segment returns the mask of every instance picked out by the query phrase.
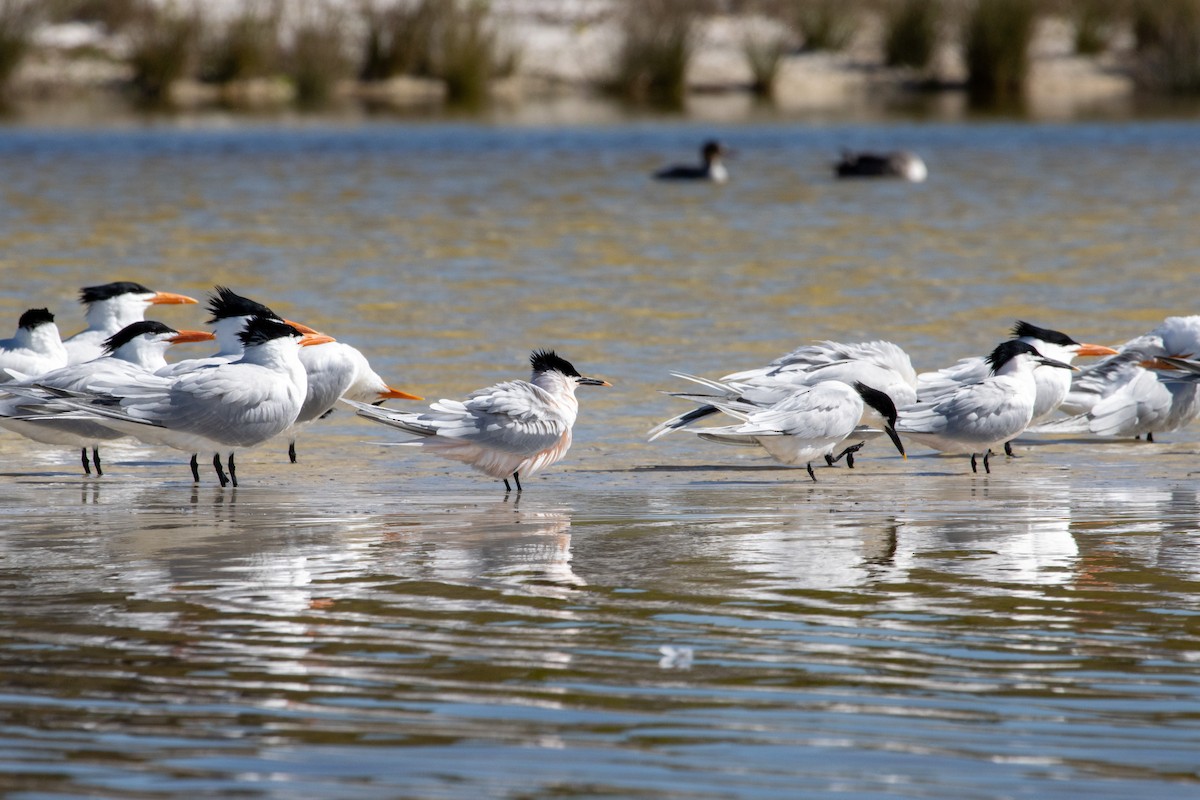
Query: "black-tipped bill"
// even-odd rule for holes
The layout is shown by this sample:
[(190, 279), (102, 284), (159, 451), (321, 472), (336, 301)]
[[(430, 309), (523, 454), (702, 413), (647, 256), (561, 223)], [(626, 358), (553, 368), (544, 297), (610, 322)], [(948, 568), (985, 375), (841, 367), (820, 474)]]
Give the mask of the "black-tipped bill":
[(586, 385), (610, 387), (613, 385), (612, 384), (602, 379), (586, 377), (580, 377), (576, 379), (577, 385)]
[(1036, 360), (1040, 366), (1046, 366), (1066, 369), (1073, 371), (1079, 371), (1079, 368), (1064, 362), (1042, 356), (1038, 356)]

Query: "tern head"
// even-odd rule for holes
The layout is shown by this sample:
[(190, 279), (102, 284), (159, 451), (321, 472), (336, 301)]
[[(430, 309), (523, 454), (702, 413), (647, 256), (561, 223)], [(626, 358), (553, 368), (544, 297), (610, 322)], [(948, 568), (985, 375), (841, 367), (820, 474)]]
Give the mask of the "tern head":
[(24, 312), (19, 319), (18, 327), (28, 330), (32, 330), (42, 325), (54, 323), (54, 315), (45, 308), (34, 308)]
[(553, 350), (535, 350), (531, 356), (531, 367), (535, 378), (539, 375), (551, 372), (556, 372), (568, 379), (573, 379), (576, 385), (612, 386), (608, 382), (601, 379), (585, 377), (581, 375), (571, 363), (559, 356)]
[(97, 303), (125, 298), (137, 298), (147, 305), (158, 304), (197, 304), (197, 300), (183, 295), (164, 292), (156, 292), (139, 283), (128, 281), (120, 281), (81, 289), (80, 298), (81, 303), (90, 306)]
[(332, 342), (334, 338), (321, 334), (303, 332), (297, 327), (272, 317), (255, 316), (250, 318), (242, 332), (238, 335), (243, 347), (248, 348), (275, 340), (289, 337), (299, 339), (300, 346), (308, 346)]
[(206, 331), (177, 330), (157, 321), (146, 320), (136, 322), (126, 326), (104, 341), (104, 351), (110, 355), (115, 353), (122, 347), (140, 338), (148, 342), (161, 343), (165, 346), (171, 344), (212, 340), (215, 335)]
[(906, 452), (895, 428), (897, 421), (898, 412), (894, 402), (889, 395), (866, 385), (861, 382), (854, 382), (853, 387), (862, 398), (865, 404), (875, 410), (884, 419), (884, 429), (901, 455), (906, 459)]
[(1011, 363), (1020, 363), (1022, 358), (1028, 359), (1033, 367), (1044, 365), (1075, 371), (1079, 369), (1064, 362), (1043, 356), (1038, 350), (1028, 343), (1018, 339), (1012, 339), (999, 344), (985, 359), (991, 367), (992, 374), (998, 374), (1007, 365)]
[(1115, 355), (1118, 351), (1112, 348), (1104, 346), (1078, 342), (1066, 334), (1056, 330), (1043, 328), (1024, 321), (1019, 321), (1013, 326), (1012, 333), (1014, 337), (1029, 340), (1035, 340), (1061, 348), (1065, 355), (1071, 358), (1078, 356), (1094, 356)]

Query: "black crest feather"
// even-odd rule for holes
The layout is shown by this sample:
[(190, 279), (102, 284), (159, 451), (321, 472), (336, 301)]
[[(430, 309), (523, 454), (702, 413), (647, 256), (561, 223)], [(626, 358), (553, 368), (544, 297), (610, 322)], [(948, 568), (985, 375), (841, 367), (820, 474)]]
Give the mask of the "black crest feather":
[(993, 373), (997, 371), (1006, 363), (1017, 356), (1025, 353), (1040, 356), (1039, 352), (1032, 346), (1027, 343), (1014, 339), (999, 344), (985, 359), (990, 365)]
[(552, 350), (534, 350), (531, 356), (531, 364), (533, 371), (537, 373), (555, 370), (572, 377), (582, 377), (572, 364), (559, 356)]
[(260, 316), (272, 318), (278, 318), (277, 314), (263, 304), (240, 295), (227, 287), (216, 285), (214, 293), (210, 295), (207, 308), (213, 316), (207, 323), (212, 324), (226, 318), (246, 316)]
[(244, 330), (238, 334), (240, 340), (244, 347), (249, 347), (287, 336), (300, 338), (303, 334), (294, 327), (274, 318), (255, 316), (249, 320)]
[(38, 326), (54, 322), (54, 315), (45, 308), (33, 308), (24, 312), (19, 319), (18, 326), (25, 329), (32, 329)]
[(1014, 337), (1019, 337), (1035, 338), (1041, 341), (1061, 346), (1069, 346), (1080, 344), (1064, 333), (1055, 330), (1043, 328), (1024, 321), (1019, 321), (1013, 326), (1012, 333)]
[(96, 302), (127, 294), (155, 294), (152, 290), (139, 283), (126, 281), (120, 281), (101, 285), (81, 288), (80, 301), (85, 304)]
[(123, 328), (104, 341), (104, 348), (107, 353), (111, 354), (125, 344), (137, 337), (148, 334), (175, 334), (176, 330), (160, 322), (147, 320), (133, 323)]

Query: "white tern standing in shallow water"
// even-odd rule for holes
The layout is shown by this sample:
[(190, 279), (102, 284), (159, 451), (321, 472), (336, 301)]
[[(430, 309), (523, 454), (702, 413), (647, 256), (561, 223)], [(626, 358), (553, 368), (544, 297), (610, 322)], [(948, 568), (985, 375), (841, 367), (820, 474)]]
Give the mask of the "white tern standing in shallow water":
[[(890, 397), (861, 383), (849, 385), (840, 381), (823, 381), (810, 387), (801, 387), (780, 402), (764, 408), (745, 402), (733, 400), (712, 400), (718, 409), (744, 420), (740, 425), (700, 429), (695, 432), (706, 440), (735, 445), (759, 445), (778, 461), (790, 465), (805, 464), (810, 479), (817, 481), (810, 462), (821, 455), (832, 464), (832, 450), (866, 422), (879, 422), (903, 457), (905, 450), (895, 430), (897, 410)], [(859, 445), (845, 450), (842, 455), (850, 455)]]
[(611, 386), (607, 381), (582, 376), (572, 364), (551, 351), (537, 350), (531, 356), (532, 376), (530, 381), (507, 381), (472, 392), (465, 401), (441, 399), (423, 413), (401, 411), (347, 400), (360, 416), (401, 430), (420, 438), (397, 444), (424, 448), (437, 455), (464, 463), (494, 478), (503, 480), (507, 492), (512, 490), (507, 478), (513, 477), (518, 492), (522, 491), (520, 474), (528, 476), (559, 461), (569, 449), (579, 406), (575, 393), (577, 386)]
[(901, 408), (896, 430), (910, 439), (934, 449), (951, 454), (971, 454), (972, 472), (977, 471), (976, 455), (982, 453), (985, 471), (990, 473), (989, 459), (992, 448), (1007, 442), (1025, 430), (1031, 420), (1037, 395), (1034, 370), (1042, 366), (1072, 370), (1077, 369), (1069, 364), (1044, 357), (1032, 345), (1020, 340), (1009, 340), (997, 346), (987, 358), (992, 373), (976, 383), (964, 384), (945, 396)]

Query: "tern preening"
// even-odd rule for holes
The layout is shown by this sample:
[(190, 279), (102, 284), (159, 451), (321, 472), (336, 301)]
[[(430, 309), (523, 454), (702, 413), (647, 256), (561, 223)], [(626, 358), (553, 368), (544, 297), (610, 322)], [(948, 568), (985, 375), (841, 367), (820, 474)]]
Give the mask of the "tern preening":
[(1158, 360), (1164, 357), (1191, 357), (1200, 352), (1200, 316), (1167, 317), (1153, 331), (1128, 341), (1120, 348), (1120, 352), (1083, 371), (1075, 380), (1060, 409), (1070, 416), (1044, 422), (1033, 428), (1031, 432), (1053, 434), (1090, 434), (1102, 436), (1127, 437), (1145, 436), (1152, 441), (1154, 433), (1177, 430), (1191, 423), (1200, 411), (1200, 385), (1173, 380), (1171, 373), (1161, 374), (1155, 369), (1173, 369)]
[(1037, 393), (1034, 372), (1036, 368), (1045, 367), (1075, 370), (1073, 366), (1041, 355), (1032, 345), (1020, 340), (1009, 340), (997, 346), (986, 359), (991, 371), (989, 375), (974, 383), (963, 384), (945, 396), (901, 408), (896, 430), (919, 443), (948, 454), (970, 454), (972, 471), (977, 471), (977, 455), (982, 454), (985, 471), (990, 473), (989, 459), (992, 448), (1007, 442), (1026, 429), (1033, 414)]
[(62, 394), (91, 393), (97, 387), (124, 386), (165, 366), (164, 352), (172, 344), (212, 340), (214, 334), (203, 331), (178, 331), (157, 321), (139, 321), (125, 327), (105, 341), (105, 356), (82, 363), (69, 365), (37, 376), (21, 376), (13, 371), (18, 382), (6, 384), (1, 388), (15, 395), (0, 401), (0, 425), (40, 443), (66, 445), (82, 448), (81, 460), (85, 474), (91, 474), (93, 464), (97, 475), (103, 475), (98, 444), (128, 435), (94, 417), (82, 418), (75, 407), (64, 405), (57, 400)]
[(508, 478), (514, 478), (518, 493), (522, 491), (520, 474), (528, 476), (557, 462), (566, 454), (572, 442), (572, 429), (578, 415), (578, 403), (575, 393), (578, 386), (611, 386), (607, 381), (582, 376), (572, 364), (552, 351), (538, 350), (531, 355), (532, 376), (529, 381), (506, 381), (471, 393), (465, 401), (441, 399), (423, 413), (402, 411), (351, 401), (360, 416), (401, 430), (419, 438), (396, 444), (420, 447), (442, 457), (464, 463), (504, 483), (507, 492), (512, 490)]
[[(760, 446), (779, 462), (791, 465), (803, 464), (812, 480), (817, 481), (810, 462), (817, 457), (823, 457), (830, 463), (836, 460), (832, 455), (833, 450), (864, 424), (878, 423), (888, 435), (902, 456), (907, 456), (896, 431), (897, 408), (888, 395), (858, 382), (852, 386), (840, 381), (821, 381), (814, 385), (797, 388), (792, 394), (775, 404), (764, 408), (739, 400), (713, 400), (714, 405), (722, 411), (743, 420), (741, 424), (715, 428), (704, 428), (694, 431), (703, 439), (720, 443), (743, 446)], [(843, 451), (843, 455), (851, 454), (855, 446)]]
[(143, 321), (145, 312), (152, 304), (196, 304), (197, 300), (183, 295), (164, 292), (156, 292), (136, 282), (120, 281), (97, 286), (86, 287), (81, 290), (80, 301), (86, 308), (86, 329), (64, 340), (70, 364), (88, 361), (104, 355), (104, 341), (131, 323)]
[[(214, 452), (213, 465), (222, 486), (237, 485), (234, 451), (259, 445), (286, 430), (297, 417), (306, 393), (307, 377), (299, 358), (298, 348), (332, 341), (330, 336), (304, 333), (274, 318), (254, 317), (240, 335), (244, 350), (240, 358), (231, 362), (205, 365), (176, 376), (149, 374), (134, 376), (132, 380), (103, 385), (92, 382), (88, 393), (67, 402), (98, 417), (105, 424), (150, 444), (163, 444), (188, 453)], [(228, 476), (221, 466), (220, 452), (227, 452)], [(193, 459), (193, 479), (199, 480)]]
[(0, 340), (0, 382), (10, 381), (12, 376), (4, 370), (11, 369), (24, 375), (34, 377), (68, 365), (68, 356), (52, 313), (47, 308), (33, 308), (24, 312), (19, 319), (17, 330), (11, 339)]
[[(1110, 347), (1078, 342), (1062, 332), (1037, 326), (1024, 321), (1018, 321), (1011, 330), (1014, 338), (1032, 345), (1042, 356), (1070, 365), (1077, 356), (1094, 356), (1115, 355), (1118, 351)], [(977, 382), (987, 377), (991, 369), (985, 357), (972, 357), (961, 360), (954, 365), (934, 372), (921, 373), (917, 377), (918, 382), (917, 393), (919, 402), (928, 403), (951, 394), (964, 384)], [(1071, 387), (1071, 372), (1055, 369), (1035, 369), (1036, 394), (1030, 427), (1048, 419), (1061, 406)], [(1004, 442), (1005, 454), (1013, 455), (1010, 442)]]
[(843, 178), (863, 177), (870, 178), (897, 178), (916, 183), (923, 182), (928, 174), (927, 167), (921, 158), (913, 152), (903, 150), (879, 153), (844, 150), (840, 160), (834, 166), (835, 176)]
[[(837, 380), (849, 385), (860, 382), (886, 394), (900, 407), (916, 401), (916, 374), (905, 351), (895, 344), (885, 341), (846, 343), (824, 341), (816, 344), (803, 346), (776, 359), (766, 366), (730, 374), (712, 383), (680, 373), (673, 374), (714, 387), (718, 384), (726, 388), (716, 396), (725, 400), (742, 400), (764, 408), (784, 400), (799, 388), (828, 380)], [(696, 408), (661, 423), (650, 431), (651, 441), (673, 431), (686, 427), (719, 411), (716, 405), (693, 393), (671, 393), (699, 403)]]
[(675, 181), (682, 180), (707, 181), (718, 183), (725, 183), (730, 177), (722, 159), (728, 152), (718, 140), (707, 140), (701, 148), (701, 163), (697, 165), (674, 165), (661, 169), (654, 174), (655, 179)]

